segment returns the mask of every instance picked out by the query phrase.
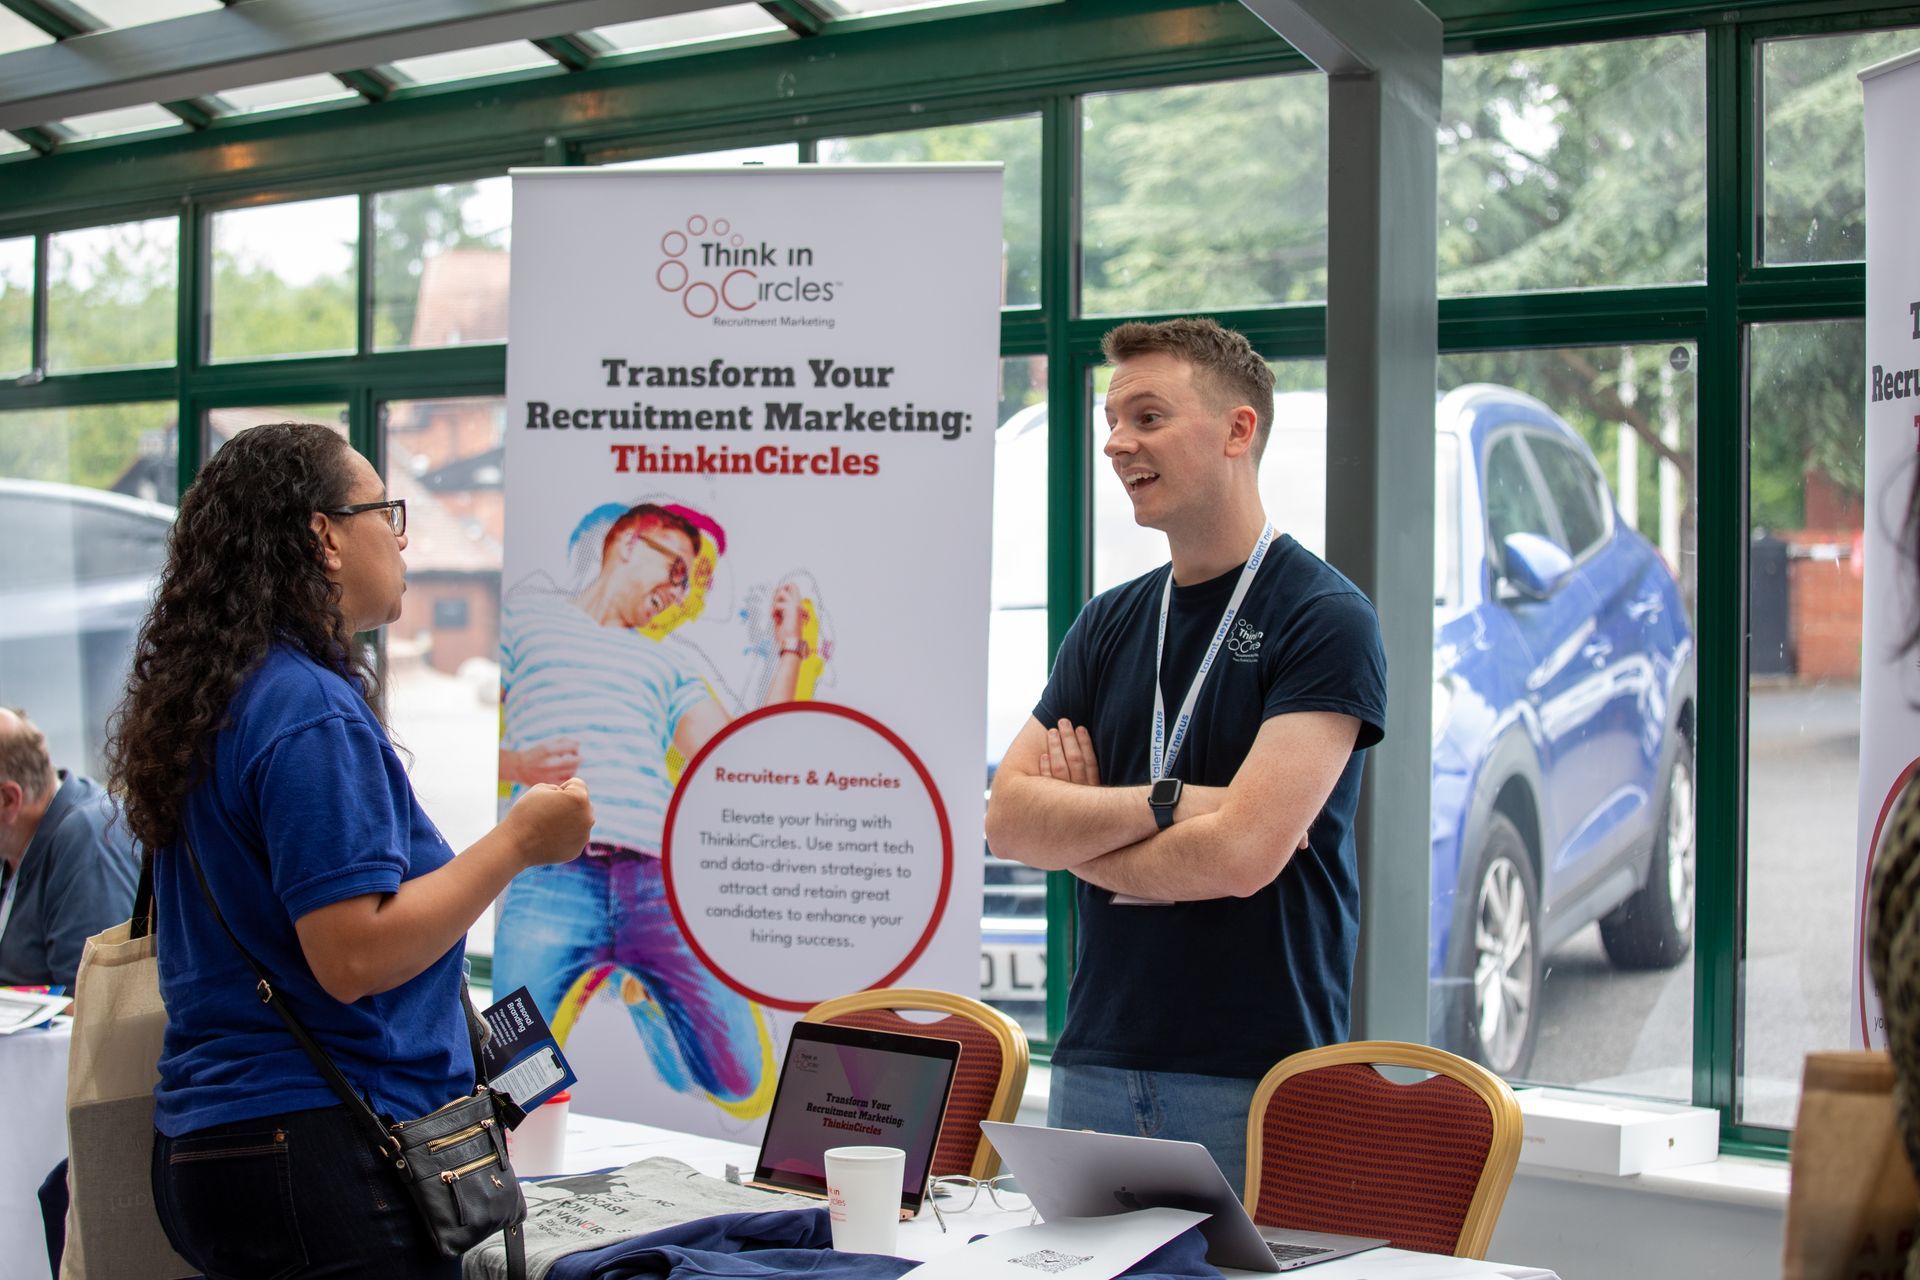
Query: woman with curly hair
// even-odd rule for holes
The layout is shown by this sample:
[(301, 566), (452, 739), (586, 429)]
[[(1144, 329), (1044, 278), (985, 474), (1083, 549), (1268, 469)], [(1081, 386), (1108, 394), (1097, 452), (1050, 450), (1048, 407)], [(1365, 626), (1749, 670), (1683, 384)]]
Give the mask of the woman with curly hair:
[(272, 1010), (257, 997), (252, 971), (214, 918), (184, 854), (189, 839), (222, 915), (335, 1063), (376, 1111), (399, 1119), (423, 1115), (473, 1088), (461, 985), (465, 933), (521, 869), (577, 857), (593, 824), (586, 788), (576, 779), (530, 789), (495, 829), (457, 857), (420, 807), (378, 712), (376, 677), (354, 636), (398, 619), (404, 588), (405, 513), (368, 463), (327, 428), (289, 423), (255, 428), (224, 444), (185, 494), (110, 747), (111, 773), (133, 833), (152, 854), (161, 987), (169, 1018), (156, 1095), (152, 1182), (161, 1222), (180, 1255), (214, 1277), (458, 1277), (459, 1263), (437, 1255), (406, 1191)]

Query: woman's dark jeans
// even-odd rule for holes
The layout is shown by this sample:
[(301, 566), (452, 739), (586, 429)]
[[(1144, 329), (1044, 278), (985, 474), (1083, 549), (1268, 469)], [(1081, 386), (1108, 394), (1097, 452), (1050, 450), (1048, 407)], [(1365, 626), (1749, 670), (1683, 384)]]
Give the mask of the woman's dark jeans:
[(174, 1139), (155, 1133), (151, 1179), (160, 1222), (177, 1252), (213, 1280), (277, 1280), (294, 1277), (377, 1277), (404, 1280), (458, 1280), (460, 1261), (439, 1255), (397, 1174), (377, 1156), (362, 1128), (340, 1106), (215, 1126)]

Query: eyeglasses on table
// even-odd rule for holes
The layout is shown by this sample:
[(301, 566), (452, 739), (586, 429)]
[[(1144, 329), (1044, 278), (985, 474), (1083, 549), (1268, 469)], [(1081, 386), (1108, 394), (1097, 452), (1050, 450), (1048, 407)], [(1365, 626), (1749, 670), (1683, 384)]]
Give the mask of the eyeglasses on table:
[(988, 1179), (978, 1179), (964, 1175), (949, 1175), (930, 1179), (926, 1201), (933, 1209), (935, 1217), (943, 1234), (947, 1229), (944, 1216), (966, 1212), (976, 1205), (980, 1191), (984, 1189), (994, 1206), (1003, 1211), (1016, 1212), (1032, 1210), (1032, 1200), (1020, 1189), (1016, 1178), (1010, 1174), (1002, 1174)]

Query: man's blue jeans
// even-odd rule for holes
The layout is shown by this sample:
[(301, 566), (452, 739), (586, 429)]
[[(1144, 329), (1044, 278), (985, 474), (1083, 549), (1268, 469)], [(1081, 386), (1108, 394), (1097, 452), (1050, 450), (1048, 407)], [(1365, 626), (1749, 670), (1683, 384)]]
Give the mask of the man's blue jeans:
[(1137, 1071), (1101, 1066), (1054, 1066), (1050, 1070), (1048, 1124), (1053, 1127), (1197, 1142), (1209, 1149), (1230, 1184), (1243, 1197), (1248, 1115), (1258, 1080), (1172, 1072)]
[[(693, 953), (669, 909), (659, 858), (630, 851), (602, 856), (583, 856), (567, 864), (531, 868), (516, 877), (504, 897), (494, 955), (493, 986), (502, 995), (524, 985), (550, 1023), (570, 1024), (577, 1010), (562, 1011), (562, 1003), (580, 978), (597, 970), (616, 981), (627, 974), (638, 980), (649, 998), (628, 1008), (657, 1071), (676, 1091), (703, 1091), (726, 1103), (754, 1096), (763, 1070), (760, 1020), (750, 1002), (717, 979)], [(596, 981), (583, 988), (583, 995), (599, 987)]]

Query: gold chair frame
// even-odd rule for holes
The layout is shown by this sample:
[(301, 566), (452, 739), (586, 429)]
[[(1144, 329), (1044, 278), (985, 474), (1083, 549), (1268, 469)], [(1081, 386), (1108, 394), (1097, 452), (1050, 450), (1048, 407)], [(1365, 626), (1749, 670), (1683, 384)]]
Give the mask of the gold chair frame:
[(1516, 1166), (1522, 1141), (1523, 1115), (1510, 1087), (1499, 1077), (1478, 1064), (1448, 1052), (1425, 1045), (1393, 1041), (1358, 1041), (1300, 1052), (1283, 1060), (1269, 1071), (1258, 1087), (1249, 1111), (1246, 1168), (1247, 1212), (1256, 1215), (1266, 1111), (1277, 1088), (1289, 1078), (1322, 1068), (1352, 1063), (1409, 1068), (1446, 1076), (1467, 1087), (1486, 1104), (1492, 1120), (1492, 1132), (1485, 1161), (1457, 1239), (1453, 1256), (1480, 1259), (1485, 1255)]

